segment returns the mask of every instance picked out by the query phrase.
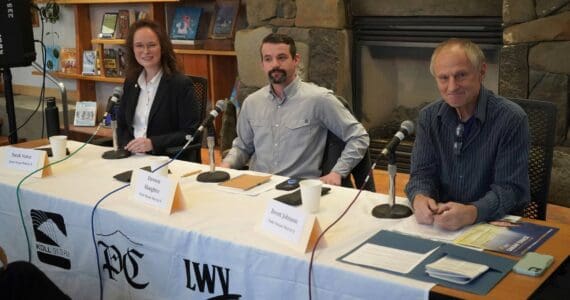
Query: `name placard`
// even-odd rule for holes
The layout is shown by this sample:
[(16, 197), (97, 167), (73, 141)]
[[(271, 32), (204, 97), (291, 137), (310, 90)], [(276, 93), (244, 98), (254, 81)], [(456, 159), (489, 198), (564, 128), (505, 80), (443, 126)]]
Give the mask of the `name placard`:
[[(47, 152), (40, 150), (11, 147), (2, 147), (2, 160), (5, 168), (25, 172), (32, 172), (47, 165), (48, 163)], [(51, 168), (47, 167), (31, 176), (40, 178), (51, 174)]]
[(267, 207), (259, 228), (264, 233), (271, 238), (275, 238), (293, 248), (304, 253), (311, 249), (321, 231), (318, 221), (314, 215), (307, 214), (303, 209), (290, 206), (274, 200), (270, 200)]
[(180, 210), (184, 208), (184, 199), (177, 179), (166, 177), (159, 174), (150, 172), (141, 169), (137, 169), (133, 171), (132, 180), (132, 197), (136, 202), (140, 202), (157, 209), (162, 212), (168, 214)]

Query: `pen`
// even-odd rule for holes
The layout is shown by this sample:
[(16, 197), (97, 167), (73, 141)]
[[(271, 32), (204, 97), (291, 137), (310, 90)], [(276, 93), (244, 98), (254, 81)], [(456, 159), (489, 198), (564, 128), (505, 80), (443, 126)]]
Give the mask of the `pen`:
[(203, 171), (199, 170), (195, 170), (190, 172), (189, 172), (182, 175), (181, 174), (181, 178), (191, 176), (199, 173)]

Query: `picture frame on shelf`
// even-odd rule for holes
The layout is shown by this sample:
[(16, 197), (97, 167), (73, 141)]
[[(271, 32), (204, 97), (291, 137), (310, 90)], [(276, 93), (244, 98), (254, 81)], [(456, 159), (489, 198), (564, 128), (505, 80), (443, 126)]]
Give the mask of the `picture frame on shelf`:
[(96, 121), (97, 103), (94, 101), (76, 101), (76, 107), (74, 119), (74, 126), (95, 126)]
[(217, 0), (215, 5), (215, 9), (214, 14), (211, 20), (209, 34), (209, 38), (214, 39), (231, 39), (234, 37), (238, 14), (240, 6), (240, 0)]
[(82, 75), (96, 75), (97, 71), (97, 65), (96, 67), (97, 59), (97, 52), (94, 50), (84, 50), (83, 54)]
[(118, 17), (118, 13), (114, 12), (105, 12), (102, 19), (101, 30), (99, 34), (99, 38), (113, 38), (117, 24)]
[(126, 39), (131, 22), (130, 21), (130, 14), (129, 10), (119, 10), (118, 14), (118, 18), (115, 33), (115, 39)]
[(62, 48), (60, 52), (60, 68), (61, 72), (69, 74), (74, 74), (78, 73), (77, 58), (77, 52), (76, 48)]
[(182, 6), (180, 7), (176, 7), (174, 15), (172, 22), (170, 33), (170, 37), (173, 44), (186, 44), (193, 45), (197, 43), (197, 36), (201, 17), (203, 9), (199, 7), (194, 7)]

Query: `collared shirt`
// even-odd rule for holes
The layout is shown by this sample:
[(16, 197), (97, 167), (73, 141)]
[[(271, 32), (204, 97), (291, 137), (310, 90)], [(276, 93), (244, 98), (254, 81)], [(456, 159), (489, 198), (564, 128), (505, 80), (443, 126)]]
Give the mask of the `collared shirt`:
[(292, 177), (305, 178), (317, 178), (321, 176), (320, 167), (324, 152), (328, 130), (347, 143), (338, 161), (332, 170), (345, 177), (350, 173), (351, 169), (359, 163), (368, 148), (369, 142), (368, 134), (364, 128), (340, 102), (331, 91), (313, 84), (302, 82), (298, 77), (284, 89), (284, 98), (282, 99), (275, 95), (269, 85), (264, 87), (247, 97), (243, 104), (237, 123), (237, 137), (224, 161), (234, 168), (239, 168), (248, 163), (251, 170)]
[(145, 78), (145, 71), (143, 70), (139, 76), (137, 82), (140, 88), (140, 92), (133, 120), (134, 138), (142, 137), (146, 137), (147, 130), (148, 124), (148, 119), (151, 108), (163, 73), (161, 69), (151, 80), (147, 82)]
[(473, 122), (469, 135), (464, 139), (458, 152), (454, 152), (454, 145), (457, 141), (456, 129), (460, 121), (455, 110), (441, 99), (430, 104), (420, 111), (415, 143), (413, 148), (410, 180), (406, 187), (406, 194), (412, 202), (416, 195), (422, 194), (441, 202), (449, 201), (473, 204), (477, 209), (478, 214), (476, 222), (495, 220), (507, 214), (521, 211), (530, 200), (530, 192), (528, 172), (529, 136), (528, 119), (524, 111), (516, 104), (481, 87)]

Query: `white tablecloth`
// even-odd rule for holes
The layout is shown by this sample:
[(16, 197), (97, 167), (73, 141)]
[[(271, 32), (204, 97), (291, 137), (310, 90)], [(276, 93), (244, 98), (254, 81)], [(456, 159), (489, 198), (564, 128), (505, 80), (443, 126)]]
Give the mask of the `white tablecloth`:
[[(301, 254), (254, 229), (261, 220), (269, 198), (285, 193), (272, 188), (255, 197), (224, 192), (216, 184), (195, 182), (196, 175), (179, 180), (186, 200), (185, 210), (166, 215), (130, 199), (130, 188), (123, 189), (104, 200), (95, 213), (95, 231), (105, 299), (205, 299), (222, 295), (237, 295), (244, 299), (307, 299), (308, 265), (311, 253)], [(73, 157), (53, 167), (53, 175), (43, 178), (29, 178), (21, 186), (21, 199), (24, 218), (32, 249), (32, 262), (42, 269), (63, 291), (75, 299), (99, 299), (99, 281), (95, 248), (91, 235), (91, 212), (96, 202), (112, 190), (125, 184), (113, 179), (114, 174), (151, 164), (151, 157), (142, 155), (120, 160), (103, 160), (100, 155), (109, 148), (88, 145)], [(336, 261), (341, 256), (381, 229), (393, 226), (397, 220), (383, 220), (372, 217), (370, 212), (375, 205), (386, 202), (386, 195), (364, 192), (348, 214), (325, 235), (326, 245), (316, 252), (313, 276), (313, 299), (426, 299), (433, 284), (421, 282)], [(11, 261), (27, 260), (28, 248), (18, 209), (15, 187), (26, 174), (2, 168), (0, 176), (0, 243)], [(318, 219), (323, 229), (337, 217), (356, 194), (357, 190), (334, 187), (330, 194), (322, 198)], [(176, 161), (169, 166), (174, 176), (198, 169), (209, 170), (208, 166)], [(81, 143), (71, 141), (67, 144), (71, 151), (80, 147)], [(282, 177), (274, 176), (270, 185), (282, 181)], [(229, 170), (232, 177), (241, 171)]]

